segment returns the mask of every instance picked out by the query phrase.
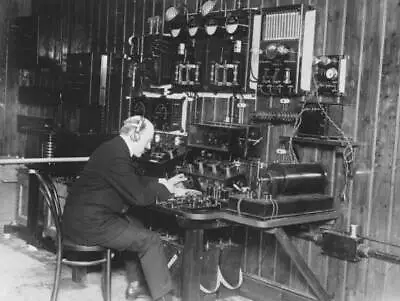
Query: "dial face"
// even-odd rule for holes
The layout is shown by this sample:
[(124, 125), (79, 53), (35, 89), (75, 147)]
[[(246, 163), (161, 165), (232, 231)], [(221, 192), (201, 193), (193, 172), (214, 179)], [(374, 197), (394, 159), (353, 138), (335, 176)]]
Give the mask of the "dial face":
[(168, 116), (168, 111), (167, 107), (163, 104), (158, 104), (160, 105), (157, 105), (154, 111), (154, 115), (158, 118), (156, 119), (166, 120)]
[(145, 104), (141, 101), (136, 101), (133, 103), (131, 115), (138, 115), (145, 116), (146, 111)]

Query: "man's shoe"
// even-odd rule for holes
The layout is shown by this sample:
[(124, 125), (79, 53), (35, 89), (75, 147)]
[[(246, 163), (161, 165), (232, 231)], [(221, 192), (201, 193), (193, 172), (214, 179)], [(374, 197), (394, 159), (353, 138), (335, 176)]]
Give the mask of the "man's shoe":
[(126, 291), (126, 298), (127, 300), (136, 301), (153, 301), (153, 300), (150, 296), (147, 291), (138, 281), (134, 281), (134, 282), (129, 283), (127, 288)]

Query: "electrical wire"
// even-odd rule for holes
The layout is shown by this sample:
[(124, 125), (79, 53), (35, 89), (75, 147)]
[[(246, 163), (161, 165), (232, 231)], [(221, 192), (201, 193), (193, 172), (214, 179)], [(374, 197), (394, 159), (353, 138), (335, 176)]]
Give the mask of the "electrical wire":
[(272, 212), (270, 217), (271, 219), (276, 218), (279, 214), (279, 205), (277, 201), (273, 198), (271, 194), (267, 194), (269, 195), (266, 195), (266, 199), (267, 203), (271, 203), (272, 207)]
[(294, 127), (292, 133), (289, 138), (288, 144), (289, 158), (292, 163), (298, 163), (298, 160), (296, 154), (294, 150), (293, 144), (293, 140), (294, 138), (297, 134), (301, 124), (302, 124), (302, 117), (303, 113), (310, 110), (309, 108), (306, 108), (306, 102), (303, 102), (300, 112), (297, 115), (295, 120)]
[[(220, 278), (218, 277), (220, 277), (220, 273), (217, 272), (217, 278), (216, 283), (214, 288), (210, 290), (206, 289), (201, 283), (200, 286), (200, 290), (205, 293), (208, 294), (212, 294), (216, 292), (217, 292), (220, 287), (221, 283), (222, 283)], [(219, 270), (219, 267), (218, 268)]]
[(212, 294), (216, 292), (217, 292), (221, 285), (221, 284), (226, 288), (230, 290), (234, 290), (239, 288), (243, 283), (243, 272), (241, 268), (239, 268), (239, 276), (238, 283), (234, 285), (230, 284), (225, 278), (222, 274), (219, 264), (217, 267), (217, 277), (216, 282), (214, 288), (210, 289), (206, 289), (201, 283), (200, 286), (200, 290), (205, 293), (208, 294)]
[(354, 161), (354, 148), (351, 140), (344, 132), (334, 121), (329, 115), (327, 111), (324, 107), (319, 99), (318, 91), (319, 87), (318, 83), (314, 75), (312, 78), (315, 88), (316, 92), (314, 96), (317, 98), (317, 102), (318, 107), (308, 108), (306, 107), (307, 103), (307, 99), (303, 103), (301, 109), (299, 113), (296, 117), (292, 134), (289, 138), (288, 147), (289, 151), (289, 155), (291, 159), (294, 163), (298, 163), (297, 157), (293, 147), (293, 139), (297, 134), (301, 124), (302, 124), (302, 115), (307, 111), (314, 111), (318, 110), (323, 114), (325, 118), (337, 131), (340, 135), (341, 139), (339, 141), (345, 144), (342, 155), (344, 162), (345, 174), (343, 187), (340, 195), (343, 201), (347, 201), (347, 190), (350, 174), (351, 176), (351, 166)]
[(344, 163), (345, 173), (344, 178), (344, 182), (341, 193), (342, 200), (345, 201), (347, 200), (347, 189), (349, 181), (351, 174), (351, 168), (354, 161), (355, 154), (353, 144), (351, 140), (344, 132), (332, 119), (329, 115), (325, 108), (323, 107), (321, 102), (318, 98), (319, 85), (314, 75), (313, 77), (313, 81), (316, 88), (316, 92), (317, 102), (319, 108), (328, 122), (333, 125), (341, 137), (340, 141), (345, 144), (342, 155)]
[(243, 214), (241, 214), (241, 209), (240, 209), (242, 201), (245, 199), (241, 198), (240, 198), (237, 203), (236, 210), (237, 208), (237, 213), (239, 216)]
[(385, 241), (380, 240), (372, 238), (367, 236), (357, 235), (357, 237), (370, 241), (371, 241), (381, 244), (393, 247), (400, 248), (400, 245), (392, 243)]
[(249, 71), (250, 75), (250, 81), (253, 82), (257, 83), (258, 81), (258, 75), (257, 77), (254, 73), (254, 71), (251, 64), (250, 65), (250, 70), (249, 68), (250, 73)]
[(218, 278), (220, 279), (220, 283), (222, 283), (224, 287), (230, 290), (234, 290), (239, 288), (243, 283), (243, 273), (241, 268), (239, 268), (239, 276), (238, 283), (235, 285), (231, 285), (223, 276), (221, 272), (220, 266), (218, 266)]
[(274, 215), (270, 218), (274, 218), (278, 216), (279, 214), (279, 204), (271, 195), (271, 201), (273, 202), (275, 209), (275, 215)]

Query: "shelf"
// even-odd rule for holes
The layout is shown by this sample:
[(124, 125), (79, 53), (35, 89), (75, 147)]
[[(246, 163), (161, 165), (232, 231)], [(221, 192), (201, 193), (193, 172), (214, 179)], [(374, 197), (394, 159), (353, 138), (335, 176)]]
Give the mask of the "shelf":
[(197, 123), (193, 123), (190, 125), (199, 126), (203, 126), (220, 128), (239, 129), (244, 129), (254, 127), (259, 127), (262, 125), (252, 124), (242, 124), (223, 122), (195, 122)]
[(210, 150), (223, 152), (227, 152), (230, 151), (226, 148), (220, 147), (214, 147), (201, 144), (192, 144), (188, 143), (187, 146), (189, 147), (200, 148)]
[[(292, 141), (297, 143), (321, 145), (333, 147), (345, 147), (348, 143), (342, 139), (337, 139), (330, 137), (299, 137), (297, 136), (292, 138)], [(291, 137), (287, 136), (280, 136), (280, 141), (284, 142), (288, 142), (289, 141)], [(357, 144), (352, 141), (350, 141), (351, 145), (356, 148)]]
[(256, 98), (255, 94), (243, 93), (237, 93), (219, 92), (216, 93), (212, 92), (199, 92), (196, 94), (200, 97), (217, 98), (229, 98), (233, 95), (235, 95), (244, 98), (242, 99), (252, 100), (256, 99)]
[(176, 93), (172, 94), (155, 92), (149, 91), (143, 91), (143, 95), (149, 98), (157, 98), (164, 97), (168, 99), (171, 99), (180, 100), (188, 98), (188, 95), (184, 93)]
[(154, 133), (157, 134), (161, 134), (170, 135), (186, 137), (188, 135), (187, 132), (183, 132), (178, 130), (174, 131), (169, 131), (155, 130)]
[(215, 175), (203, 174), (190, 172), (186, 170), (182, 170), (183, 173), (191, 176), (196, 177), (206, 178), (212, 180), (223, 182), (229, 179), (230, 178), (220, 177)]
[[(214, 98), (229, 98), (233, 95), (235, 95), (247, 100), (255, 100), (256, 98), (255, 94), (243, 93), (239, 93), (217, 92), (196, 92), (195, 94), (199, 97)], [(191, 96), (184, 92), (180, 93), (170, 93), (165, 88), (164, 92), (147, 91), (143, 91), (143, 95), (147, 97), (154, 98), (165, 97), (169, 99), (181, 99), (190, 98)], [(194, 95), (194, 93), (190, 91), (190, 93)]]
[(243, 176), (243, 173), (236, 173), (230, 176), (231, 177), (220, 176), (208, 173), (207, 174), (203, 174), (195, 172), (190, 172), (190, 171), (186, 169), (182, 169), (179, 171), (187, 175), (190, 175), (194, 177), (206, 178), (211, 180), (215, 180), (221, 182), (229, 181), (229, 180), (237, 178)]

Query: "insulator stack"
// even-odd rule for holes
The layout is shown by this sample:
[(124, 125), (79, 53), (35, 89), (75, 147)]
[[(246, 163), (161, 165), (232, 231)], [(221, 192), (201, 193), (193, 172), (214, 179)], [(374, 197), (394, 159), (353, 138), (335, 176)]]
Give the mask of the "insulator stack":
[(288, 111), (275, 109), (271, 109), (267, 111), (259, 111), (252, 114), (252, 118), (253, 122), (258, 123), (266, 122), (277, 123), (291, 123), (295, 122), (298, 116), (299, 112), (295, 111)]
[(56, 135), (54, 132), (50, 132), (47, 137), (47, 141), (42, 144), (42, 157), (45, 158), (53, 158), (54, 156), (56, 145)]

